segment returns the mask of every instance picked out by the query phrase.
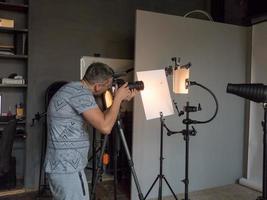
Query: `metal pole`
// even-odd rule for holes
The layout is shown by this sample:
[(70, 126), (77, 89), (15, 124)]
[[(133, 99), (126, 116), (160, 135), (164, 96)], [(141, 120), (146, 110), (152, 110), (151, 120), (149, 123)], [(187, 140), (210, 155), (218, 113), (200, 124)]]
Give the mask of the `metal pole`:
[(162, 180), (163, 176), (162, 167), (163, 169), (162, 164), (164, 159), (163, 156), (163, 115), (161, 111), (160, 114), (160, 119), (161, 123), (160, 130), (160, 167), (159, 180), (159, 184), (158, 199), (161, 200), (162, 200)]
[(117, 196), (118, 180), (118, 171), (117, 173), (118, 167), (118, 148), (117, 150), (118, 143), (117, 138), (117, 134), (113, 134), (113, 163), (114, 177), (114, 181), (113, 179), (114, 185), (114, 200), (117, 200)]
[(264, 121), (262, 122), (263, 132), (263, 168), (262, 185), (262, 196), (258, 197), (257, 200), (267, 200), (267, 174), (266, 170), (267, 164), (267, 146), (266, 148), (267, 142), (267, 109), (267, 103), (265, 103), (263, 104), (264, 110)]
[[(187, 122), (186, 126), (186, 130), (184, 138), (185, 142), (185, 179), (183, 181), (185, 185), (185, 187), (184, 200), (188, 200), (188, 188), (189, 180), (188, 176), (189, 172), (189, 125)], [(186, 118), (188, 121), (189, 117), (189, 111), (187, 111), (186, 114)], [(189, 102), (188, 103), (187, 101), (186, 106), (189, 107)]]

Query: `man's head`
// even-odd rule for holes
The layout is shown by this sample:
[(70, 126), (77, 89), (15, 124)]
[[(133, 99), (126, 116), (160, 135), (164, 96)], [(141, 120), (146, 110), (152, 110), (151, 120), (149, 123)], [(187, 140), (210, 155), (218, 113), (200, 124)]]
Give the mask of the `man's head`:
[(89, 87), (91, 88), (94, 95), (98, 95), (101, 94), (111, 87), (111, 83), (112, 85), (113, 77), (112, 79), (114, 72), (112, 68), (111, 68), (107, 65), (103, 63), (97, 62), (93, 63), (87, 68), (87, 69), (83, 78), (83, 82), (84, 81), (91, 86)]

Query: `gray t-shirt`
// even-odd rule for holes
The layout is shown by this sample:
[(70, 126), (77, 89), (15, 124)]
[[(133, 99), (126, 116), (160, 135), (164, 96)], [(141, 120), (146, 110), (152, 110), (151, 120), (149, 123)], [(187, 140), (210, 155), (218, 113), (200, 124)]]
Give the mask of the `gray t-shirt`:
[(82, 116), (83, 112), (89, 109), (97, 107), (94, 97), (90, 91), (79, 82), (72, 82), (65, 85), (57, 91), (57, 92), (51, 99), (47, 112), (47, 146), (45, 162), (45, 171), (48, 173), (71, 173), (79, 171), (86, 167), (88, 158), (89, 142), (89, 137), (86, 131), (86, 124)]

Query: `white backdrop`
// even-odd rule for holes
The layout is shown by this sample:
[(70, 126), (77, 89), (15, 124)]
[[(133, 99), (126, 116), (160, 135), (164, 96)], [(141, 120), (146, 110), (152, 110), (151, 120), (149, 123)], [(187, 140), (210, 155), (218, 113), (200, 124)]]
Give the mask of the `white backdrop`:
[[(260, 190), (262, 189), (262, 173), (263, 141), (263, 130), (261, 124), (264, 118), (264, 114), (262, 105), (251, 101), (250, 106), (249, 129), (248, 159), (247, 174), (247, 178), (241, 178), (240, 183), (247, 185), (255, 189)], [(266, 54), (267, 50), (267, 21), (253, 26), (252, 37), (252, 45), (251, 68), (251, 83), (260, 83), (267, 84), (267, 58)]]
[[(189, 191), (219, 186), (233, 183), (242, 176), (242, 168), (244, 121), (244, 99), (236, 97), (226, 93), (226, 87), (229, 82), (235, 83), (245, 82), (246, 76), (247, 55), (251, 38), (247, 28), (231, 25), (156, 13), (143, 11), (137, 11), (136, 26), (135, 57), (135, 72), (139, 71), (161, 69), (172, 64), (171, 58), (175, 56), (181, 57), (183, 63), (191, 62), (190, 79), (198, 82), (206, 86), (214, 92), (219, 101), (219, 111), (217, 117), (209, 124), (195, 126), (198, 132), (196, 136), (190, 138), (189, 175), (190, 182)], [(140, 183), (143, 193), (146, 193), (159, 172), (159, 157), (160, 125), (160, 119), (146, 120), (140, 96), (136, 96), (134, 103), (133, 157), (137, 173), (140, 178)], [(184, 141), (182, 136), (174, 135), (169, 137), (164, 134), (164, 155), (163, 172), (176, 193), (183, 192), (184, 186), (181, 181), (184, 177)], [(193, 105), (202, 104), (203, 111), (191, 114), (191, 119), (206, 120), (214, 111), (214, 103), (211, 97), (204, 91), (193, 86), (189, 95), (171, 95), (177, 102), (181, 110), (187, 99)], [(166, 117), (166, 124), (173, 130), (180, 130), (186, 127), (181, 122), (183, 118), (179, 118), (175, 115)], [(157, 183), (148, 198), (156, 197), (158, 192), (158, 185)], [(136, 189), (132, 181), (132, 192), (131, 199), (138, 199)], [(172, 194), (163, 182), (163, 196)], [(168, 86), (171, 87), (171, 79)]]

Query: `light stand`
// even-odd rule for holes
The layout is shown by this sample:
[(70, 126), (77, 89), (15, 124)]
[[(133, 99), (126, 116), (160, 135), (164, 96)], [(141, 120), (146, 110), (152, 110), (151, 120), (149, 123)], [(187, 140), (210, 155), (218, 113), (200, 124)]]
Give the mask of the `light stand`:
[[(195, 136), (197, 132), (193, 126), (191, 130), (190, 131), (189, 125), (194, 124), (202, 124), (207, 123), (213, 120), (217, 114), (218, 110), (218, 102), (216, 97), (209, 89), (202, 85), (196, 82), (188, 81), (187, 79), (187, 82), (188, 86), (195, 85), (196, 85), (208, 91), (213, 97), (216, 105), (216, 109), (214, 114), (213, 115), (209, 120), (203, 121), (199, 121), (190, 119), (189, 114), (191, 112), (196, 112), (200, 110), (201, 110), (200, 104), (199, 103), (198, 107), (194, 106), (190, 106), (189, 102), (187, 100), (186, 105), (184, 108), (184, 112), (186, 113), (186, 117), (183, 121), (183, 124), (187, 125), (186, 126), (185, 130), (179, 131), (170, 131), (166, 126), (167, 132), (168, 130), (167, 135), (169, 136), (173, 134), (181, 133), (184, 137), (185, 143), (185, 178), (181, 181), (183, 182), (185, 186), (184, 191), (184, 200), (189, 200), (188, 196), (189, 176), (189, 142), (190, 136)], [(176, 102), (175, 104), (176, 109), (178, 112), (179, 117), (181, 114), (178, 109)]]
[(151, 70), (147, 71), (143, 71), (137, 72), (137, 79), (146, 82), (150, 84), (146, 84), (145, 89), (141, 93), (142, 101), (145, 113), (145, 116), (147, 120), (158, 118), (160, 117), (160, 160), (159, 173), (146, 194), (144, 199), (146, 199), (157, 181), (159, 181), (158, 198), (160, 200), (162, 200), (162, 191), (163, 179), (169, 188), (173, 195), (176, 200), (178, 199), (175, 194), (167, 180), (163, 174), (163, 128), (166, 126), (164, 122), (163, 116), (168, 116), (174, 114), (173, 105), (172, 103), (167, 80), (165, 70)]
[(236, 95), (250, 100), (259, 103), (263, 103), (264, 111), (264, 121), (262, 122), (263, 132), (263, 164), (262, 191), (262, 196), (258, 197), (257, 200), (267, 200), (267, 174), (266, 170), (267, 164), (267, 146), (266, 148), (267, 142), (267, 134), (266, 136), (267, 127), (266, 123), (267, 119), (267, 85), (265, 85), (261, 83), (253, 83), (247, 84), (249, 83), (243, 84), (234, 84), (228, 83), (227, 88), (227, 93), (231, 93)]
[(163, 113), (161, 111), (160, 113), (160, 120), (161, 124), (160, 129), (160, 167), (158, 176), (156, 178), (146, 194), (144, 199), (146, 199), (148, 195), (158, 180), (159, 180), (158, 200), (162, 200), (162, 184), (163, 180), (165, 181), (168, 187), (172, 193), (173, 197), (177, 200), (179, 200), (178, 199), (175, 194), (169, 183), (163, 174), (163, 159), (164, 161), (163, 154), (163, 127), (166, 127), (164, 121), (163, 117)]
[(262, 196), (258, 197), (257, 200), (267, 200), (267, 175), (266, 171), (267, 163), (267, 146), (266, 148), (267, 142), (267, 109), (267, 103), (265, 103), (263, 104), (264, 110), (264, 121), (262, 122), (263, 132), (263, 169), (262, 186)]

